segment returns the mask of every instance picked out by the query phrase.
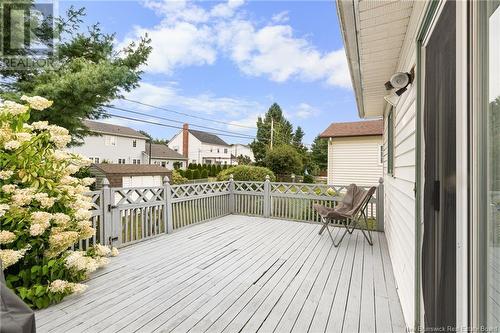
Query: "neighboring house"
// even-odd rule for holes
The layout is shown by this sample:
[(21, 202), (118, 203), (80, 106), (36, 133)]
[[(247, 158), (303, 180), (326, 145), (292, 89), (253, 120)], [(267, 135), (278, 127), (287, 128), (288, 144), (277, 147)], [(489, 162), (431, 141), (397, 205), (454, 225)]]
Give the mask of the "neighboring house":
[(168, 147), (181, 154), (188, 159), (188, 163), (209, 164), (219, 164), (223, 165), (227, 164), (231, 164), (232, 157), (231, 152), (231, 146), (219, 137), (217, 135), (201, 131), (189, 129), (188, 124), (184, 124), (183, 130), (174, 136), (168, 143)]
[(253, 152), (249, 146), (248, 145), (240, 144), (231, 144), (231, 152), (232, 156), (231, 163), (233, 165), (237, 165), (237, 157), (241, 155), (246, 156), (250, 158), (251, 162), (255, 161), (254, 157)]
[(175, 151), (171, 149), (165, 144), (153, 144), (146, 143), (145, 159), (148, 164), (155, 164), (170, 169), (174, 169), (174, 164), (177, 163), (181, 169), (187, 167), (187, 158)]
[[(409, 331), (496, 331), (500, 326), (500, 174), (500, 119), (500, 1), (380, 1), (338, 0), (336, 5), (360, 118), (384, 117), (384, 229), (406, 325)], [(383, 84), (396, 72), (414, 73), (413, 82), (397, 96)]]
[(100, 187), (102, 183), (103, 178), (107, 178), (110, 184), (110, 187), (143, 187), (162, 186), (164, 177), (166, 176), (171, 177), (171, 171), (158, 165), (144, 165), (122, 164), (91, 164), (90, 171), (95, 178), (97, 186)]
[(378, 185), (383, 173), (382, 161), (383, 135), (383, 120), (376, 120), (374, 121), (365, 121), (338, 123), (332, 123), (320, 136), (328, 139), (328, 169), (327, 178), (328, 184), (334, 184), (347, 185), (353, 183), (360, 185)]
[(90, 135), (85, 137), (82, 145), (68, 148), (69, 152), (79, 153), (89, 158), (94, 163), (100, 163), (104, 162), (120, 164), (140, 164), (144, 163), (144, 154), (147, 137), (136, 131), (127, 127), (104, 123), (93, 121), (85, 120), (84, 124), (88, 127), (90, 131), (98, 135)]

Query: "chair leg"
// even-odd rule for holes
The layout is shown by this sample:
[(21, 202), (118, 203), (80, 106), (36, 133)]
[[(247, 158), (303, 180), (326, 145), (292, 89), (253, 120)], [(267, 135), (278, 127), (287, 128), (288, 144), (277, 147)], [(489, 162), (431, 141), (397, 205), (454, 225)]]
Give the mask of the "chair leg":
[(336, 243), (334, 239), (332, 238), (333, 243), (334, 247), (338, 247), (341, 243), (348, 232), (348, 229), (345, 229), (339, 241)]
[(365, 238), (371, 247), (372, 245), (373, 247), (373, 241), (371, 231), (368, 225), (366, 216), (364, 212), (362, 212), (362, 215), (364, 219), (365, 225), (361, 230)]
[(323, 224), (318, 234), (321, 235), (322, 235), (322, 234), (327, 226), (329, 222), (330, 221), (326, 219), (322, 217), (321, 216), (322, 224)]

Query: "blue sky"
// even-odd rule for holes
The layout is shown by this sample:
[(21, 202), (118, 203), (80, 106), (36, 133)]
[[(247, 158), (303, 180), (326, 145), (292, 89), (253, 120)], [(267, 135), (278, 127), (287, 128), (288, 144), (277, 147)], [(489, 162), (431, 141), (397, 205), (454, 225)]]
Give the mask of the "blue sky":
[[(234, 125), (218, 124), (186, 117), (118, 100), (117, 105), (152, 115), (171, 118), (197, 125), (208, 126), (252, 136), (255, 130), (236, 125), (254, 126), (257, 116), (262, 115), (273, 102), (280, 104), (289, 120), (296, 126), (300, 125), (306, 133), (305, 142), (309, 143), (332, 122), (357, 120), (357, 113), (335, 9), (334, 1), (254, 1), (232, 0), (225, 2), (205, 1), (201, 2), (183, 1), (146, 0), (142, 1), (64, 1), (60, 3), (60, 13), (70, 6), (86, 7), (85, 25), (100, 22), (104, 31), (116, 33), (116, 47), (121, 47), (147, 33), (152, 39), (153, 52), (146, 67), (140, 87), (128, 95), (128, 98), (207, 118), (228, 122)], [(133, 122), (122, 119), (111, 119), (106, 121), (146, 130), (158, 138), (171, 138), (177, 130)], [(228, 142), (247, 142), (251, 140), (223, 137)]]

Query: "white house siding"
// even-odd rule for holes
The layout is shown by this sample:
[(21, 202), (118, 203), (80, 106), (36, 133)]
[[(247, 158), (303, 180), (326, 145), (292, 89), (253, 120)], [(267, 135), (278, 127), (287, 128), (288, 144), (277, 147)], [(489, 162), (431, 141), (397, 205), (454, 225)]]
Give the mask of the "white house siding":
[[(188, 163), (198, 163), (202, 164), (206, 163), (206, 160), (211, 160), (212, 165), (216, 162), (223, 164), (230, 164), (231, 158), (231, 147), (229, 146), (216, 145), (203, 143), (193, 135), (190, 132), (189, 135)], [(168, 147), (182, 154), (183, 154), (183, 138), (182, 131), (169, 141)], [(224, 151), (226, 149), (226, 154)]]
[(174, 163), (178, 162), (181, 163), (180, 168), (184, 168), (186, 167), (185, 163), (186, 164), (184, 160), (163, 159), (162, 159), (152, 158), (151, 160), (151, 164), (156, 164), (162, 166), (163, 166), (168, 169), (173, 170), (174, 168)]
[[(125, 159), (126, 164), (132, 164), (134, 159), (140, 160), (142, 164), (146, 161), (143, 160), (143, 152), (145, 149), (146, 140), (142, 139), (138, 139), (118, 136), (114, 136), (115, 138), (116, 145), (106, 145), (106, 137), (109, 136), (113, 137), (113, 135), (103, 135), (101, 136), (88, 136), (84, 138), (84, 144), (80, 146), (70, 147), (68, 151), (81, 154), (89, 158), (99, 158), (99, 162), (101, 163), (106, 160), (112, 163), (118, 163), (118, 159)], [(133, 147), (133, 141), (136, 140), (136, 147)]]
[[(398, 291), (407, 327), (413, 327), (415, 313), (414, 309), (415, 255), (415, 165), (416, 127), (416, 85), (411, 85), (406, 93), (402, 95), (397, 106), (393, 111), (394, 127), (394, 168), (393, 175), (387, 175), (387, 115), (390, 108), (388, 107), (384, 114), (384, 181), (385, 197), (384, 208), (384, 227)], [(417, 29), (420, 23), (425, 3), (420, 1), (416, 1), (407, 31), (407, 35), (404, 43), (397, 70), (407, 72), (416, 64), (416, 51), (415, 44)]]
[(347, 185), (353, 183), (360, 185), (378, 185), (378, 181), (382, 176), (382, 165), (380, 162), (380, 147), (382, 144), (382, 136), (363, 136), (359, 137), (350, 137), (332, 138), (329, 140), (328, 157), (328, 184), (343, 185)]

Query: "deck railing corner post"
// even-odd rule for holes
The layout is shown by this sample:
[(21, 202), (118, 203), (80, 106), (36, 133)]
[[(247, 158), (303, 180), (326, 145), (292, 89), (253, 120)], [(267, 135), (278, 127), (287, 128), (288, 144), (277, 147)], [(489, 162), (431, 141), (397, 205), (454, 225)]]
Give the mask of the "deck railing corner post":
[(172, 190), (169, 177), (165, 176), (163, 179), (164, 193), (165, 201), (163, 218), (165, 225), (165, 231), (168, 235), (169, 234), (173, 232), (173, 225), (172, 202)]
[(384, 180), (381, 176), (381, 178), (379, 178), (379, 182), (376, 193), (376, 210), (377, 230), (380, 231), (384, 231)]
[(264, 198), (263, 213), (265, 218), (266, 218), (270, 217), (271, 213), (271, 191), (270, 176), (266, 174), (266, 178), (264, 184)]
[(101, 241), (102, 244), (107, 244), (111, 246), (115, 245), (112, 241), (114, 237), (113, 232), (114, 227), (113, 226), (112, 213), (111, 211), (113, 203), (112, 200), (112, 190), (110, 187), (110, 181), (106, 178), (102, 178), (102, 196), (103, 200), (102, 211), (103, 212), (102, 217), (103, 238)]
[(229, 178), (229, 214), (234, 214), (235, 210), (235, 190), (234, 177), (232, 173)]

